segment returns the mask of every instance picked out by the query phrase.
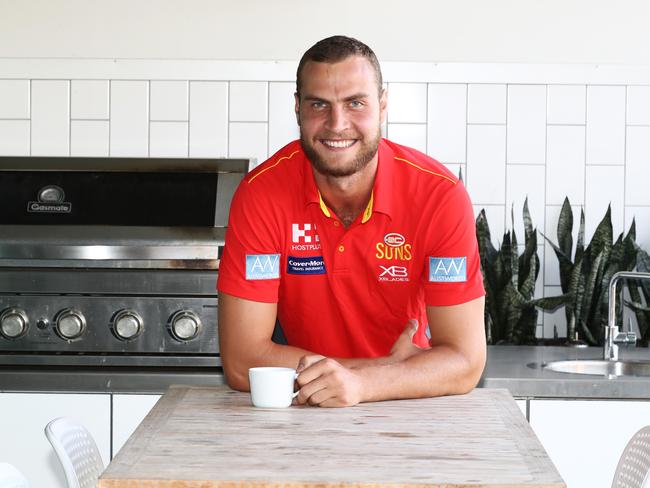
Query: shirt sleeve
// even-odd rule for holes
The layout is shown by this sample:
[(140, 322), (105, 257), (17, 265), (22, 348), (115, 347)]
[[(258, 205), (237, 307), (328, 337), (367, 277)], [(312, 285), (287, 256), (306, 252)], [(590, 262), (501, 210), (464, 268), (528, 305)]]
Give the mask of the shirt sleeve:
[(425, 291), (425, 303), (432, 306), (444, 306), (461, 304), (485, 295), (481, 270), (472, 204), (462, 182), (458, 182), (450, 189), (446, 184), (437, 198), (431, 199), (435, 206), (431, 212), (432, 218), (427, 228), (428, 242), (424, 272), (422, 278)]
[(226, 232), (225, 245), (220, 262), (217, 286), (218, 291), (249, 300), (271, 303), (277, 303), (280, 280), (282, 259), (280, 241), (280, 227), (273, 212), (273, 206), (265, 203), (268, 198), (264, 193), (252, 191), (252, 184), (245, 178), (240, 184), (231, 201), (228, 227)]

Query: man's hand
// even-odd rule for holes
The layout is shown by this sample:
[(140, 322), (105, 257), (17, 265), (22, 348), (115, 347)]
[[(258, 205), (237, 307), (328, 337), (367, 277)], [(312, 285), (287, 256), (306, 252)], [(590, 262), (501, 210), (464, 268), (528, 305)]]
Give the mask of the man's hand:
[(298, 404), (306, 404), (323, 407), (342, 407), (355, 405), (362, 402), (363, 380), (359, 373), (354, 370), (344, 366), (336, 360), (318, 355), (312, 355), (301, 358), (297, 370), (299, 374), (297, 380), (300, 390), (297, 398)]

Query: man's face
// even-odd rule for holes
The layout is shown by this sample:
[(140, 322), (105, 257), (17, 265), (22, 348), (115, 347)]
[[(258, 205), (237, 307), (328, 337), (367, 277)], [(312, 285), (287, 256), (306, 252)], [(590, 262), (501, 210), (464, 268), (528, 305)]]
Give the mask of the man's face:
[(364, 57), (352, 56), (336, 63), (306, 62), (302, 72), (302, 82), (300, 99), (296, 96), (296, 113), (300, 127), (301, 140), (303, 148), (316, 170), (321, 174), (338, 177), (351, 175), (361, 170), (376, 157), (378, 145), (381, 137), (380, 127), (385, 118), (386, 106), (386, 96), (384, 90), (379, 96), (374, 68)]

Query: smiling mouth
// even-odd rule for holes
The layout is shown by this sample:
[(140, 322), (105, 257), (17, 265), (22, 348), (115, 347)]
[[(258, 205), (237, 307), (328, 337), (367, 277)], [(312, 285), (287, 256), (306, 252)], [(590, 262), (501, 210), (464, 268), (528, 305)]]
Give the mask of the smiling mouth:
[(323, 139), (319, 141), (324, 145), (330, 148), (339, 149), (343, 149), (351, 147), (356, 141), (356, 139), (336, 140), (331, 140)]

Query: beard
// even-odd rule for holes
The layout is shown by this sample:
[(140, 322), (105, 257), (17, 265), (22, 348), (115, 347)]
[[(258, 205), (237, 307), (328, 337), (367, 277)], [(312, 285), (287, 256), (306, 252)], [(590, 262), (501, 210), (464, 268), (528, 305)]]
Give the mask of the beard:
[(381, 139), (381, 131), (379, 127), (375, 137), (366, 141), (361, 139), (354, 143), (360, 145), (356, 155), (353, 159), (343, 164), (336, 166), (328, 162), (326, 158), (322, 157), (317, 151), (312, 143), (306, 139), (301, 131), (300, 138), (303, 149), (315, 170), (321, 174), (326, 176), (337, 177), (345, 177), (350, 176), (362, 170), (374, 158), (377, 153), (379, 143)]

